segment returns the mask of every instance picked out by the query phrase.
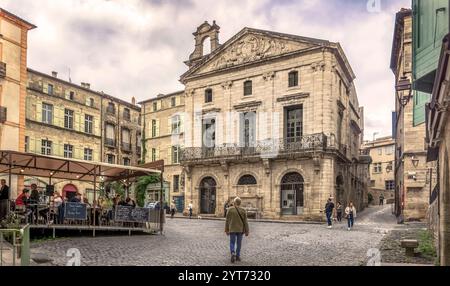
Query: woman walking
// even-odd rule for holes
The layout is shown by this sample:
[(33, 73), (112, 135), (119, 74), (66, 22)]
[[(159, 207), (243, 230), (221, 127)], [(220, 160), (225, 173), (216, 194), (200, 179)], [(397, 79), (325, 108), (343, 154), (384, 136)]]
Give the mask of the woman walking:
[(338, 222), (341, 222), (342, 220), (342, 216), (343, 208), (341, 202), (338, 202), (336, 208), (336, 217)]
[(348, 206), (345, 210), (346, 217), (348, 222), (348, 230), (350, 231), (354, 224), (354, 220), (356, 217), (356, 209), (351, 201)]
[(231, 263), (233, 263), (236, 261), (241, 261), (240, 254), (243, 235), (248, 236), (249, 234), (249, 228), (246, 210), (240, 207), (241, 203), (241, 198), (235, 197), (233, 206), (228, 209), (226, 219), (225, 229), (225, 233), (230, 236), (230, 241)]

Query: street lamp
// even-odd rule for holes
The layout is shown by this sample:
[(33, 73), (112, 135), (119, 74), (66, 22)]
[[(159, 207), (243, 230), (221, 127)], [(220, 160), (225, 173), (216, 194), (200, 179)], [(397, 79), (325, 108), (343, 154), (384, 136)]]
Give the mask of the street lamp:
[[(401, 77), (397, 84), (395, 88), (396, 88), (397, 94), (397, 98), (402, 107), (405, 107), (408, 103), (412, 96), (412, 85), (410, 79), (404, 76), (402, 77)], [(408, 91), (408, 95), (406, 96), (402, 96), (401, 98), (400, 94), (404, 91)]]

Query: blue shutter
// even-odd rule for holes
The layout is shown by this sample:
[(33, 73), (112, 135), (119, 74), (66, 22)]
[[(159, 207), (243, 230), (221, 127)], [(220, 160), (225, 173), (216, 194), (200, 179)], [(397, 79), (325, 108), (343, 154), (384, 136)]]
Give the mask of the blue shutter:
[(425, 107), (426, 103), (428, 103), (430, 99), (430, 94), (422, 92), (416, 91), (414, 91), (414, 100), (413, 121), (413, 125), (416, 126), (425, 123)]

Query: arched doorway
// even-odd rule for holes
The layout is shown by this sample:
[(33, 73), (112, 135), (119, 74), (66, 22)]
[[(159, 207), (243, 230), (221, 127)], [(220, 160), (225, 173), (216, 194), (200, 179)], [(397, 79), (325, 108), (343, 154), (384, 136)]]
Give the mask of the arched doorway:
[(77, 187), (75, 185), (71, 184), (67, 184), (63, 187), (62, 194), (63, 197), (68, 199), (69, 202), (75, 196), (78, 191)]
[(295, 172), (291, 172), (283, 176), (281, 183), (281, 215), (298, 215), (303, 213), (304, 201), (304, 179), (299, 173)]
[(201, 182), (199, 187), (200, 193), (200, 213), (203, 214), (214, 214), (216, 209), (216, 181), (211, 177), (205, 177)]

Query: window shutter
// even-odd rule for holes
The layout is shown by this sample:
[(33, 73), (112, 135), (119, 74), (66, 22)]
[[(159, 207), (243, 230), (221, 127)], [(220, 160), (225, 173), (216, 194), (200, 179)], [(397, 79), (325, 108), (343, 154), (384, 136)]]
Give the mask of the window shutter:
[(167, 126), (168, 124), (167, 134), (172, 134), (172, 121), (173, 117), (168, 117), (167, 122), (168, 123)]
[(43, 84), (43, 92), (46, 94), (48, 94), (48, 84)]
[(32, 153), (36, 153), (37, 149), (36, 151), (36, 140), (34, 138), (30, 137), (29, 138), (29, 152)]
[(60, 127), (64, 127), (64, 109), (61, 107), (57, 106), (53, 106), (53, 124)]
[(183, 133), (184, 131), (184, 114), (180, 114), (180, 132)]
[(176, 106), (179, 106), (181, 103), (181, 97), (180, 96), (176, 96)]
[(155, 155), (157, 161), (158, 160), (160, 159), (160, 150), (158, 149), (156, 149), (156, 157)]
[(82, 124), (80, 124), (81, 114), (78, 112), (74, 112), (74, 130), (84, 132), (84, 129), (80, 129), (80, 125)]
[(37, 102), (36, 105), (36, 121), (41, 122), (42, 120), (42, 102)]
[(160, 110), (162, 107), (162, 101), (160, 100), (161, 101), (157, 101), (157, 110)]
[(425, 93), (416, 91), (415, 93), (414, 91), (414, 103), (413, 118), (413, 122), (414, 126), (420, 125), (421, 124), (425, 122), (425, 104), (429, 101), (430, 97), (430, 94)]
[(171, 164), (173, 163), (172, 158), (172, 147), (170, 146), (167, 150), (167, 164)]
[[(101, 161), (99, 157), (99, 152), (95, 151), (98, 149), (96, 148), (90, 148), (93, 150), (92, 153), (92, 160), (98, 162), (100, 162)], [(84, 158), (84, 153), (83, 156)]]
[(160, 135), (160, 120), (158, 119), (156, 119), (156, 130), (155, 134), (156, 132), (156, 137), (159, 137)]

